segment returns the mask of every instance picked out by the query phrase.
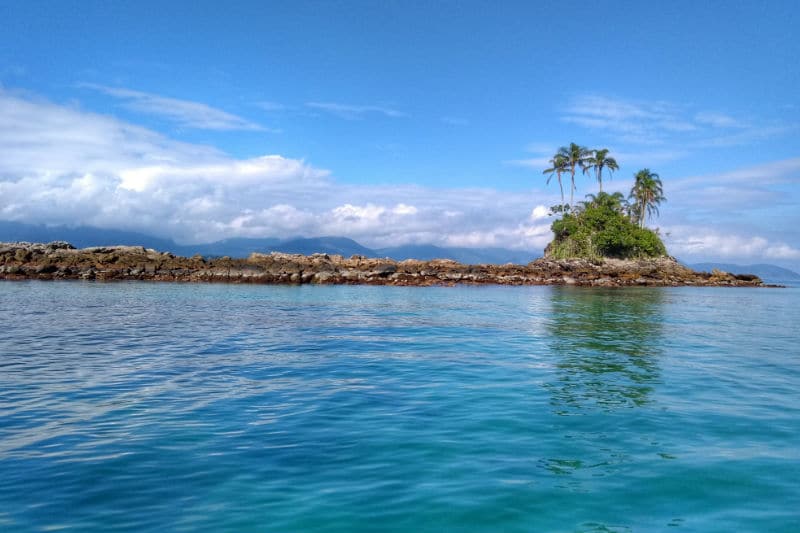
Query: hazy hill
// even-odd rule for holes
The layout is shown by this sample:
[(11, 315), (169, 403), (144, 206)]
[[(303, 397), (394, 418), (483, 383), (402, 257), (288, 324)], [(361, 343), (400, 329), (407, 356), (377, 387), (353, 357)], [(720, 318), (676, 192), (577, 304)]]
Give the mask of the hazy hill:
[(277, 251), (287, 253), (303, 254), (308, 255), (314, 253), (338, 254), (348, 257), (352, 255), (361, 255), (372, 257), (375, 255), (375, 251), (365, 247), (353, 240), (345, 237), (325, 236), (327, 237), (309, 238), (295, 238), (279, 242), (271, 247), (269, 251)]
[(729, 272), (735, 274), (754, 274), (760, 277), (764, 281), (773, 283), (790, 281), (795, 282), (800, 282), (800, 274), (792, 270), (769, 264), (742, 265), (722, 263), (713, 263), (707, 262), (687, 265), (695, 270), (709, 272), (713, 269)]
[[(67, 241), (80, 248), (94, 246), (119, 245), (138, 245), (184, 256), (199, 254), (208, 257), (246, 257), (254, 252), (267, 253), (271, 251), (305, 254), (320, 253), (337, 254), (345, 256), (358, 255), (369, 257), (387, 257), (397, 260), (413, 258), (422, 260), (449, 259), (468, 264), (526, 264), (541, 255), (540, 253), (499, 248), (473, 248), (443, 247), (427, 244), (417, 244), (375, 249), (368, 248), (349, 238), (332, 236), (313, 238), (231, 238), (205, 244), (180, 245), (171, 240), (137, 232), (82, 226), (77, 227), (37, 225), (6, 221), (0, 221), (0, 242), (5, 241), (49, 242), (58, 240)], [(743, 265), (707, 262), (687, 265), (695, 270), (710, 271), (715, 268), (736, 274), (748, 273), (757, 275), (767, 282), (800, 284), (800, 273), (771, 264)]]
[(411, 258), (425, 260), (440, 258), (451, 259), (464, 263), (504, 264), (509, 263), (526, 264), (541, 254), (498, 248), (473, 249), (439, 247), (432, 245), (409, 245), (372, 250), (349, 238), (332, 236), (313, 238), (300, 237), (287, 239), (269, 238), (232, 238), (205, 244), (180, 245), (171, 240), (134, 232), (86, 227), (46, 226), (0, 221), (0, 241), (14, 241), (47, 242), (59, 240), (67, 241), (80, 248), (92, 246), (119, 245), (139, 245), (184, 256), (199, 254), (208, 257), (246, 257), (254, 252), (267, 253), (271, 251), (305, 254), (320, 253), (337, 254), (345, 256), (360, 255), (368, 257), (388, 257), (398, 260)]
[(271, 249), (280, 243), (280, 239), (274, 238), (230, 238), (211, 243), (179, 246), (180, 255), (189, 256), (199, 254), (208, 257), (220, 257), (224, 256), (237, 257), (246, 257), (256, 251), (262, 252)]
[(440, 247), (432, 245), (406, 245), (395, 247), (378, 249), (374, 251), (381, 257), (387, 257), (397, 260), (411, 258), (423, 260), (442, 259), (450, 259), (467, 264), (503, 264), (508, 263), (525, 264), (542, 255), (538, 253), (497, 248), (482, 248), (478, 249), (451, 247)]
[(36, 225), (5, 221), (0, 221), (0, 242), (22, 241), (35, 242), (67, 241), (79, 248), (94, 246), (121, 245), (139, 245), (149, 248), (176, 253), (180, 253), (177, 249), (181, 248), (172, 240), (164, 239), (141, 233), (121, 230), (81, 226), (77, 227)]

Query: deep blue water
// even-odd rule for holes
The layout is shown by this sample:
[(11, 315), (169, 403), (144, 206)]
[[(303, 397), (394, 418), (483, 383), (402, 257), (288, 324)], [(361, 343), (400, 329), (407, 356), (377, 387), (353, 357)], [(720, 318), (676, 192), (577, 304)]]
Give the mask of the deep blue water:
[(552, 287), (502, 288), (289, 287), (136, 283), (0, 282), (0, 531), (404, 532), (606, 532), (611, 531), (798, 532), (800, 522), (800, 289), (596, 289)]

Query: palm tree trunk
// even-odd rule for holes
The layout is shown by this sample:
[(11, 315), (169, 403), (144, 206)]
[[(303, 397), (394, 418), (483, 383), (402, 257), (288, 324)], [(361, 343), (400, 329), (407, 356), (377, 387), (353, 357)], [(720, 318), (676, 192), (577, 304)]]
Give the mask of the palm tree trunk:
[(602, 193), (602, 167), (598, 168), (597, 177), (599, 185), (599, 192)]
[(572, 208), (574, 201), (574, 192), (575, 188), (574, 177), (575, 171), (574, 164), (571, 169), (571, 179), (570, 200), (570, 208)]
[(646, 215), (645, 204), (645, 202), (644, 197), (641, 202), (640, 209), (640, 228), (644, 228)]

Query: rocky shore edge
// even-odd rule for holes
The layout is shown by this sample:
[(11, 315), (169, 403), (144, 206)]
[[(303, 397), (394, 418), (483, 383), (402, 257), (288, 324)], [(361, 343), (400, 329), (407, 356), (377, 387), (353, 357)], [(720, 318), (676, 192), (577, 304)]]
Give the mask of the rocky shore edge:
[(347, 258), (339, 255), (315, 254), (309, 256), (274, 252), (269, 254), (254, 253), (245, 259), (223, 258), (206, 259), (198, 255), (188, 258), (137, 246), (113, 246), (78, 249), (65, 242), (37, 243), (0, 243), (0, 280), (123, 280), (276, 284), (349, 284), (419, 286), (464, 284), (529, 285), (565, 285), (610, 287), (633, 286), (715, 286), (768, 287), (756, 275), (734, 275), (719, 271), (697, 272), (681, 265), (672, 258), (637, 260), (604, 259), (599, 261), (537, 259), (525, 265), (466, 265), (450, 260), (423, 261), (410, 259), (402, 261), (354, 256)]

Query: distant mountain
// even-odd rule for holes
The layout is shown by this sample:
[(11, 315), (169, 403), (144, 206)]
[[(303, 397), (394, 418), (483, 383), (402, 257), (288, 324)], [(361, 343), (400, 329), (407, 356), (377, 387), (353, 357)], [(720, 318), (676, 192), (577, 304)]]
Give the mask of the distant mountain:
[(432, 245), (406, 245), (397, 247), (385, 248), (375, 250), (378, 256), (401, 260), (411, 258), (422, 260), (441, 259), (450, 259), (467, 264), (504, 264), (509, 263), (526, 264), (540, 255), (533, 252), (522, 251), (499, 248), (476, 248), (440, 247)]
[(441, 247), (423, 244), (376, 249), (368, 248), (349, 238), (332, 236), (313, 238), (298, 237), (289, 239), (267, 238), (231, 238), (205, 244), (180, 245), (171, 240), (135, 232), (89, 227), (46, 226), (4, 221), (0, 221), (0, 241), (16, 241), (47, 242), (59, 240), (66, 241), (80, 248), (94, 246), (119, 245), (138, 245), (185, 256), (198, 254), (208, 257), (248, 257), (252, 252), (268, 253), (272, 251), (304, 254), (321, 253), (336, 254), (345, 256), (360, 255), (368, 257), (388, 257), (396, 260), (413, 259), (427, 260), (436, 259), (449, 259), (468, 264), (503, 264), (507, 263), (526, 264), (539, 255), (533, 252), (520, 251), (498, 248), (477, 248)]
[(365, 247), (353, 240), (348, 238), (342, 237), (326, 236), (328, 237), (310, 238), (294, 238), (289, 240), (281, 241), (270, 248), (270, 251), (308, 255), (314, 253), (338, 254), (347, 257), (354, 255), (363, 255), (369, 257), (374, 257), (376, 253), (374, 250)]
[[(252, 252), (268, 253), (272, 251), (303, 254), (322, 253), (342, 255), (346, 257), (359, 254), (367, 257), (387, 257), (398, 261), (411, 258), (421, 260), (450, 259), (467, 264), (526, 264), (541, 255), (537, 253), (499, 248), (475, 248), (443, 247), (427, 244), (417, 244), (375, 249), (368, 248), (349, 238), (332, 236), (309, 238), (300, 237), (287, 239), (271, 238), (231, 238), (205, 244), (180, 245), (171, 240), (131, 231), (81, 226), (77, 227), (37, 225), (6, 221), (0, 221), (0, 242), (16, 241), (47, 242), (59, 240), (69, 242), (79, 248), (94, 246), (121, 245), (137, 245), (185, 256), (198, 254), (208, 257), (248, 257)], [(756, 274), (766, 282), (800, 284), (800, 273), (771, 264), (743, 265), (707, 262), (686, 265), (694, 270), (709, 271), (715, 268), (736, 274)]]
[(743, 265), (720, 263), (698, 263), (687, 265), (694, 270), (710, 272), (712, 269), (716, 269), (734, 274), (754, 274), (760, 277), (763, 281), (773, 283), (791, 281), (796, 282), (800, 281), (800, 274), (794, 271), (774, 265), (768, 264)]
[(79, 248), (94, 246), (121, 245), (138, 245), (163, 251), (169, 251), (175, 253), (182, 253), (179, 246), (174, 241), (140, 233), (120, 230), (81, 226), (72, 228), (65, 226), (52, 226), (36, 225), (5, 221), (0, 221), (0, 242), (19, 241), (39, 242), (66, 241)]
[(260, 252), (265, 253), (271, 250), (281, 242), (278, 238), (231, 238), (205, 244), (185, 245), (179, 246), (180, 255), (189, 256), (199, 254), (208, 257), (220, 257), (224, 256), (237, 257), (246, 257), (255, 252)]
[(410, 258), (422, 260), (443, 259), (452, 259), (447, 249), (432, 245), (405, 245), (401, 246), (376, 249), (373, 252), (381, 257), (387, 257), (399, 261)]

